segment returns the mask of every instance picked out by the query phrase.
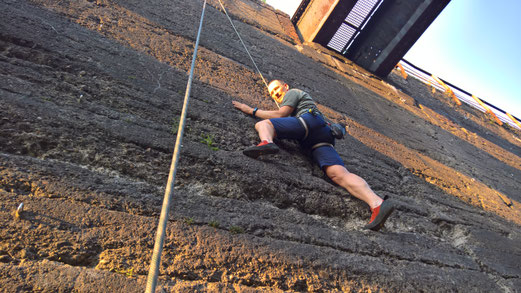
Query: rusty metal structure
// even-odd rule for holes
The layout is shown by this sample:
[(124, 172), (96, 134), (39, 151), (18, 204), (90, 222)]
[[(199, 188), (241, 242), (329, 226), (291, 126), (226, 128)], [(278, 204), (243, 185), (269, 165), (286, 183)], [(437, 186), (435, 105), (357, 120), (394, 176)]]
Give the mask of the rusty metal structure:
[(301, 39), (308, 42), (314, 42), (343, 55), (357, 64), (378, 76), (383, 77), (389, 74), (401, 59), (451, 0), (303, 0), (292, 18), (294, 24)]

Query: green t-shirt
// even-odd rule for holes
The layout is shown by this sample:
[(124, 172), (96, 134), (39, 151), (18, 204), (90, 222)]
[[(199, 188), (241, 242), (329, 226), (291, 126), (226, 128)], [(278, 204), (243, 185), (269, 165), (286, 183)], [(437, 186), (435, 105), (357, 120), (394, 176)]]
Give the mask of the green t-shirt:
[(316, 107), (315, 103), (309, 94), (301, 90), (297, 89), (290, 89), (285, 95), (281, 104), (280, 103), (280, 107), (285, 106), (290, 106), (294, 108), (294, 110), (291, 116), (299, 117), (305, 113), (306, 113), (311, 109), (315, 109)]

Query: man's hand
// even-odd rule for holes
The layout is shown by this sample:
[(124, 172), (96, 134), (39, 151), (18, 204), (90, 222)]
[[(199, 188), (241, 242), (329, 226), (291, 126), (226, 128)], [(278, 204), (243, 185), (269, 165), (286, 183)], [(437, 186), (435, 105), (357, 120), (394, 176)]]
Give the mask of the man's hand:
[(241, 103), (237, 101), (232, 101), (233, 106), (237, 109), (249, 115), (251, 115), (253, 111), (253, 108), (245, 104)]

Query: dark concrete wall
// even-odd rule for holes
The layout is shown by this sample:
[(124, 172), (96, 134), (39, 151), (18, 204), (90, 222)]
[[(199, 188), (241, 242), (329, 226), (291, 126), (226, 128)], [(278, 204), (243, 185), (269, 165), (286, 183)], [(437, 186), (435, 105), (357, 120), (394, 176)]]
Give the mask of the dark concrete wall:
[(407, 22), (410, 18), (416, 9), (425, 0), (388, 0), (383, 2), (381, 6), (376, 12), (350, 49), (347, 56), (361, 66), (368, 68), (373, 64), (377, 57), (387, 46)]
[(387, 75), (412, 46), (421, 35), (440, 13), (450, 0), (388, 0), (383, 2), (381, 6), (355, 41), (346, 56), (357, 64), (382, 77)]
[[(349, 49), (345, 56), (376, 75), (383, 77), (389, 74), (394, 67), (451, 0), (385, 0), (378, 9)], [(306, 41), (312, 41), (327, 47), (328, 42), (334, 35), (357, 1), (353, 0), (343, 0), (338, 3), (320, 29), (316, 36), (307, 35)], [(298, 20), (298, 26), (312, 31), (311, 27), (316, 26), (321, 22), (309, 14), (306, 20), (306, 14), (301, 12), (298, 17), (293, 19), (294, 23)], [(319, 2), (312, 4), (308, 4), (305, 10), (312, 10)]]

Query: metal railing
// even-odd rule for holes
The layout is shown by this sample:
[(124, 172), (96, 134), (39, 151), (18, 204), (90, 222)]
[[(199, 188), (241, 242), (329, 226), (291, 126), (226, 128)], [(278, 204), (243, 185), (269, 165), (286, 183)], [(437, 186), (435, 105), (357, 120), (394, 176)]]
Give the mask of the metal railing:
[[(459, 100), (484, 113), (488, 112), (486, 108), (487, 106), (502, 123), (506, 123), (516, 129), (521, 130), (520, 121), (517, 117), (511, 115), (505, 111), (483, 100), (480, 101), (486, 106), (484, 107), (477, 101), (475, 99), (472, 94), (442, 79), (439, 79), (447, 86), (451, 89), (454, 94)], [(446, 92), (447, 90), (443, 85), (436, 81), (432, 74), (416, 66), (404, 59), (403, 58), (400, 62), (402, 67), (407, 74), (436, 89), (442, 92)], [(509, 115), (516, 120), (510, 119)]]

